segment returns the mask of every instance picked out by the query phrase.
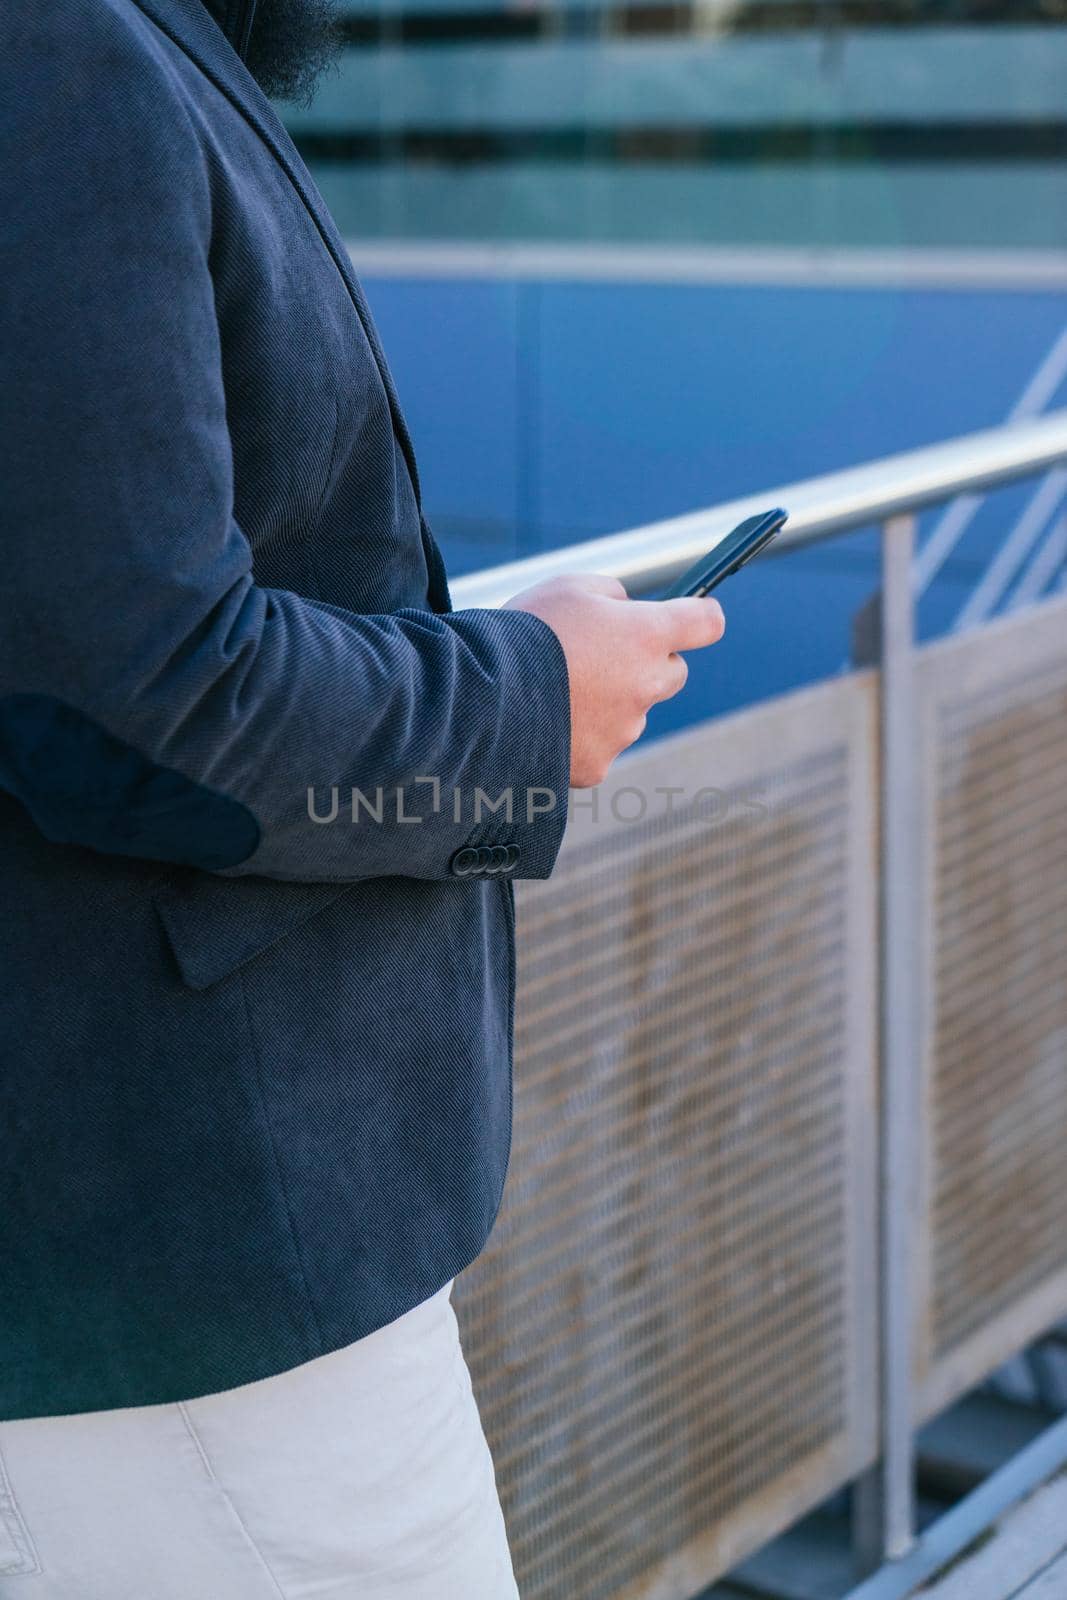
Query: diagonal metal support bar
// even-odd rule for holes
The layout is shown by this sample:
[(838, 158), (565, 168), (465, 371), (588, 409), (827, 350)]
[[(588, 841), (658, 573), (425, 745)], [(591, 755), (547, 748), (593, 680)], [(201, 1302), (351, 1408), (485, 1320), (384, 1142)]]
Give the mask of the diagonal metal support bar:
[[(913, 581), (918, 595), (923, 593), (956, 547), (984, 502), (982, 495), (964, 494), (948, 505), (923, 547), (916, 555), (913, 568)], [(1005, 420), (1010, 424), (1038, 416), (1054, 398), (1067, 373), (1067, 326), (1065, 326), (1029, 380)]]
[(954, 624), (955, 629), (962, 630), (979, 625), (990, 617), (1031, 553), (1035, 550), (1067, 491), (1067, 469), (1058, 466), (1052, 470), (1034, 492), (1017, 524), (998, 551), (996, 556), (960, 611)]
[(1067, 515), (1061, 516), (1031, 559), (1010, 598), (1009, 609), (1014, 611), (1038, 601), (1063, 567), (1067, 564)]

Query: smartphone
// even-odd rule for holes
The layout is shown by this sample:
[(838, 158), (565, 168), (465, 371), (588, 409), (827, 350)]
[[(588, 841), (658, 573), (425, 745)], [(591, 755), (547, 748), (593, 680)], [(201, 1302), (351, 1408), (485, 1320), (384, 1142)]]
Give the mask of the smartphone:
[(787, 521), (788, 514), (783, 508), (774, 508), (744, 520), (665, 591), (659, 599), (707, 595), (726, 577), (735, 572), (770, 543)]

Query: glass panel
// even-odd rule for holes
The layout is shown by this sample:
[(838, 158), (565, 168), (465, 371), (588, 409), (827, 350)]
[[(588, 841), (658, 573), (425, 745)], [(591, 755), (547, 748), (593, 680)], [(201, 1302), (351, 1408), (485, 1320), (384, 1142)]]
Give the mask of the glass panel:
[(381, 0), (374, 6), (351, 0), (345, 10), (346, 52), (308, 110), (286, 110), (286, 119), (346, 234), (357, 237), (711, 244), (719, 246), (1057, 248), (1067, 245), (1067, 0), (651, 0), (555, 4), (537, 0)]

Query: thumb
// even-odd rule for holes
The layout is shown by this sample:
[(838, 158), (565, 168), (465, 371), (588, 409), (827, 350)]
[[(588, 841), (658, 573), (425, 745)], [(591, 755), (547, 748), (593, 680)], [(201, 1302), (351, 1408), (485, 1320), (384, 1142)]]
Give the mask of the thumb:
[(663, 614), (671, 650), (678, 651), (701, 648), (715, 643), (722, 637), (725, 630), (725, 618), (718, 600), (709, 597), (681, 597), (655, 603)]

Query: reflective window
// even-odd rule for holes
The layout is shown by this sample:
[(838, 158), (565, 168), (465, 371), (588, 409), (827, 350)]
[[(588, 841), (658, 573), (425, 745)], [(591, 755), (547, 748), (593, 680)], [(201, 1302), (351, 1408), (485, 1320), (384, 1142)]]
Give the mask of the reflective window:
[(1061, 248), (1067, 243), (1067, 0), (596, 0), (559, 4), (528, 0), (384, 0), (373, 6), (353, 2), (346, 7), (346, 55), (309, 110), (286, 110), (286, 119), (347, 236), (362, 237), (844, 247)]

